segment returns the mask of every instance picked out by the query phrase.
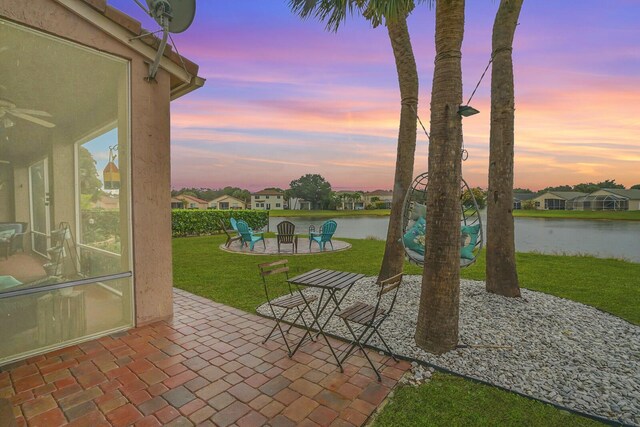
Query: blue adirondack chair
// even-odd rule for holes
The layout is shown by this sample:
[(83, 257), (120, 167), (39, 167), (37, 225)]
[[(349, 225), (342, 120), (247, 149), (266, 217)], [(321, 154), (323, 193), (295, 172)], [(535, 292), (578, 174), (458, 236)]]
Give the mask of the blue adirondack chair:
[[(237, 221), (234, 217), (230, 217), (230, 223), (232, 227), (232, 229), (238, 233), (238, 236), (241, 246), (246, 243), (242, 240), (241, 235), (238, 229), (237, 222)], [(250, 227), (249, 229), (251, 231), (252, 231)]]
[(262, 241), (266, 250), (266, 244), (264, 239), (264, 235), (262, 233), (256, 234), (252, 231), (246, 222), (242, 220), (238, 220), (236, 224), (239, 232), (241, 236), (241, 241), (249, 244), (250, 250), (253, 251), (254, 246), (257, 241)]
[(327, 241), (331, 246), (332, 251), (333, 247), (331, 239), (337, 228), (337, 223), (333, 220), (328, 220), (320, 226), (319, 232), (315, 232), (315, 228), (312, 224), (309, 229), (309, 249), (311, 249), (311, 245), (314, 241), (318, 243), (321, 251), (324, 251)]

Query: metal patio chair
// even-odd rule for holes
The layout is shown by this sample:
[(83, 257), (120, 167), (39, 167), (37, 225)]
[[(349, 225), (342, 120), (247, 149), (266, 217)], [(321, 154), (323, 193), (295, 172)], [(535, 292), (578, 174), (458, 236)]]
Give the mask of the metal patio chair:
[[(349, 345), (340, 355), (342, 357), (341, 364), (345, 361), (357, 346), (362, 352), (377, 376), (378, 381), (382, 380), (379, 372), (365, 350), (364, 347), (375, 333), (384, 345), (387, 351), (396, 362), (398, 361), (393, 353), (380, 333), (379, 329), (383, 322), (391, 313), (395, 304), (397, 294), (403, 278), (403, 272), (388, 279), (382, 281), (378, 284), (377, 301), (375, 306), (361, 302), (357, 302), (337, 314), (338, 317), (342, 318), (353, 338)], [(350, 323), (359, 325), (357, 333), (352, 327)], [(391, 294), (387, 295), (390, 291), (396, 291)]]
[[(292, 351), (286, 337), (292, 326), (291, 324), (285, 333), (280, 323), (291, 309), (296, 309), (298, 314), (292, 323), (293, 324), (300, 318), (307, 329), (309, 328), (303, 315), (305, 307), (310, 308), (308, 304), (316, 300), (318, 296), (303, 296), (299, 288), (295, 292), (288, 280), (288, 275), (289, 269), (288, 264), (288, 260), (279, 260), (272, 262), (259, 264), (260, 273), (263, 283), (265, 293), (270, 310), (276, 323), (262, 343), (266, 343), (276, 329), (279, 329), (287, 348), (289, 357), (292, 357)], [(288, 284), (289, 294), (271, 300), (269, 293), (269, 282), (273, 280), (267, 280), (268, 276), (284, 275), (284, 281)], [(274, 307), (282, 308), (284, 311), (280, 317), (277, 316)]]
[(280, 253), (281, 244), (292, 244), (293, 252), (297, 254), (297, 248), (298, 238), (295, 233), (295, 225), (291, 222), (286, 220), (277, 224), (277, 241), (278, 253)]

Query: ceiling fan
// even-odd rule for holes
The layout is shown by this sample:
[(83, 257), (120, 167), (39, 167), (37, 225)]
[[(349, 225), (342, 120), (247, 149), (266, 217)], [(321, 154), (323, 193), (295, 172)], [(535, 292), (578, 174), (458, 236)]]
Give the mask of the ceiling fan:
[(53, 117), (50, 113), (44, 111), (19, 108), (13, 103), (5, 99), (0, 98), (0, 126), (5, 128), (12, 127), (15, 123), (9, 116), (16, 117), (49, 128), (55, 127), (55, 124), (33, 116), (46, 117)]

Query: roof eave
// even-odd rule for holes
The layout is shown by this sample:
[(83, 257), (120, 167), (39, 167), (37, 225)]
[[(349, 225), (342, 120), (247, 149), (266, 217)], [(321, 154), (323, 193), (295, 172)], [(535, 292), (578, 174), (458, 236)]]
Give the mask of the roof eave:
[[(118, 10), (108, 5), (102, 0), (54, 0), (122, 43), (139, 53), (151, 62), (155, 59), (157, 51), (153, 45), (156, 39), (154, 35), (152, 40), (143, 40), (146, 38), (133, 38), (141, 35), (144, 31), (137, 21)], [(197, 65), (185, 58), (180, 61), (174, 58), (179, 57), (168, 45), (160, 62), (160, 67), (166, 71), (180, 83), (171, 89), (171, 100), (176, 99), (204, 85), (205, 80), (197, 76)], [(185, 62), (189, 64), (192, 72), (188, 71), (184, 66)], [(176, 62), (181, 62), (181, 66)]]
[(189, 83), (183, 83), (176, 87), (171, 89), (170, 100), (172, 101), (181, 97), (195, 90), (204, 86), (206, 80), (198, 76), (194, 76)]

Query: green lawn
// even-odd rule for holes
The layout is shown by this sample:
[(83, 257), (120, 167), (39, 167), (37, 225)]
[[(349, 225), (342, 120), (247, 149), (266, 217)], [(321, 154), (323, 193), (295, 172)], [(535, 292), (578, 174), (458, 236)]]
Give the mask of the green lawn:
[(436, 373), (430, 382), (417, 388), (405, 386), (398, 388), (375, 422), (375, 427), (452, 426), (533, 426), (557, 427), (572, 426), (595, 426), (603, 424), (559, 409), (552, 406), (492, 387), (470, 381), (451, 375)]
[(340, 217), (363, 216), (390, 216), (390, 209), (375, 209), (373, 210), (270, 210), (269, 213), (271, 217), (316, 217), (329, 218)]
[[(640, 324), (640, 288), (637, 284), (640, 276), (640, 264), (608, 259), (604, 259), (582, 256), (561, 256), (524, 253), (516, 255), (520, 281), (523, 287), (548, 293), (588, 304), (616, 315), (636, 324)], [(282, 258), (287, 256), (253, 256), (224, 252), (217, 248), (225, 239), (221, 235), (173, 239), (174, 262), (174, 280), (175, 286), (222, 303), (254, 313), (255, 308), (264, 302), (264, 294), (258, 274), (257, 264)], [(329, 267), (335, 269), (376, 275), (380, 266), (384, 247), (384, 241), (340, 239), (350, 242), (353, 246), (351, 250), (315, 255), (288, 256), (293, 275), (315, 268)], [(462, 277), (477, 280), (484, 280), (484, 258), (482, 254), (476, 264), (461, 271)], [(421, 274), (421, 268), (407, 263), (404, 271), (408, 274)]]
[(513, 210), (513, 217), (549, 218), (570, 219), (614, 220), (619, 220), (640, 221), (640, 211), (619, 211), (615, 212), (611, 211), (580, 211), (538, 210)]
[[(384, 246), (383, 241), (340, 239), (350, 242), (354, 247), (346, 251), (307, 256), (252, 256), (221, 251), (218, 247), (225, 240), (220, 236), (173, 239), (173, 251), (174, 283), (176, 287), (249, 312), (255, 312), (256, 307), (266, 301), (256, 264), (283, 258), (290, 259), (291, 274), (295, 275), (313, 268), (328, 268), (374, 275), (378, 273)], [(440, 373), (429, 384), (416, 388), (402, 388), (380, 416), (378, 425), (450, 425), (454, 426), (479, 425), (526, 425), (531, 426), (590, 425), (592, 421), (504, 391)], [(636, 324), (640, 324), (640, 287), (637, 279), (640, 275), (640, 265), (623, 261), (579, 256), (559, 256), (535, 254), (517, 254), (519, 277), (523, 287), (545, 292), (591, 305), (614, 314)], [(484, 260), (482, 255), (475, 265), (462, 271), (463, 278), (484, 280)], [(420, 267), (407, 264), (405, 270), (406, 274), (420, 274)], [(286, 292), (284, 283), (276, 292)]]

